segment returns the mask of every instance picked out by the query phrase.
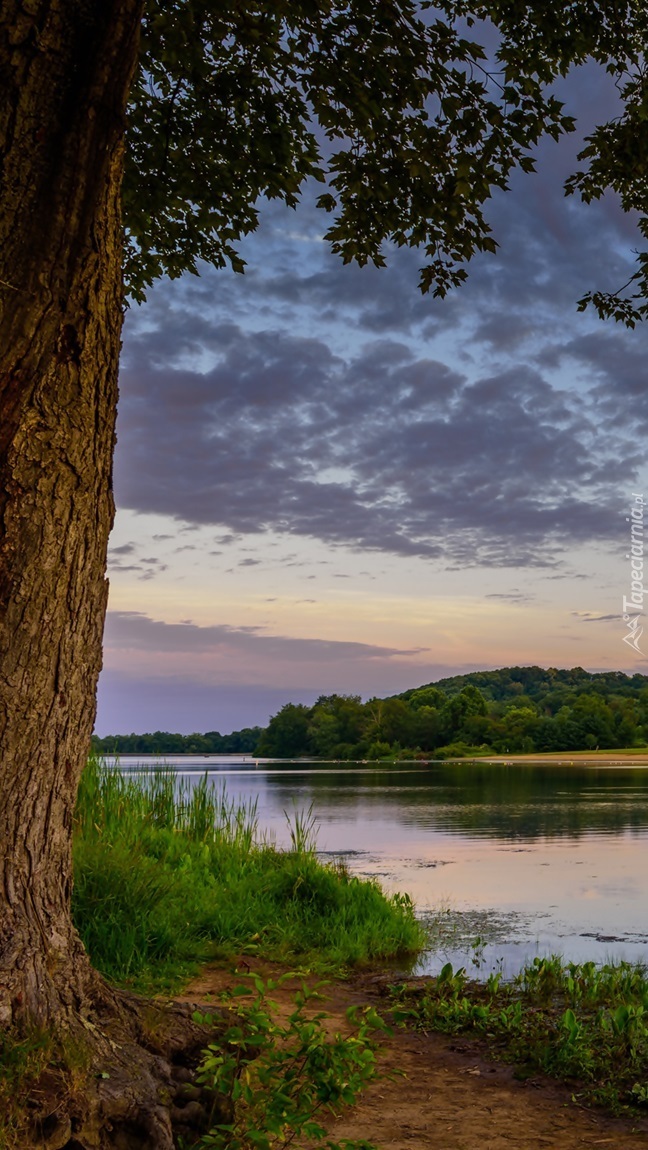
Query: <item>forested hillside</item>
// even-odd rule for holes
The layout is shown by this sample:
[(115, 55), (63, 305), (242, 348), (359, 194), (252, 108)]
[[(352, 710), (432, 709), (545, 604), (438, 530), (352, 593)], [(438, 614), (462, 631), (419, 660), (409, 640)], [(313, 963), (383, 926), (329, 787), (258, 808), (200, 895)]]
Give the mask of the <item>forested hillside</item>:
[[(467, 684), (475, 685), (487, 699), (504, 700), (518, 697), (523, 693), (532, 699), (541, 701), (550, 696), (553, 701), (585, 691), (603, 695), (623, 695), (636, 698), (638, 692), (648, 688), (648, 676), (637, 674), (630, 676), (618, 671), (592, 673), (577, 667), (571, 669), (541, 668), (537, 666), (529, 666), (477, 672), (445, 678), (426, 686), (436, 686), (449, 695), (457, 694)], [(400, 697), (406, 699), (422, 688), (404, 692)]]
[(333, 695), (320, 697), (313, 707), (287, 704), (274, 716), (260, 738), (256, 753), (270, 757), (312, 756), (336, 759), (376, 759), (386, 757), (430, 757), (443, 758), (493, 752), (503, 754), (641, 746), (648, 741), (648, 676), (610, 672), (593, 674), (578, 668), (568, 670), (516, 667), (446, 678), (386, 699), (372, 699), (363, 704), (359, 696)]
[(642, 746), (648, 743), (648, 676), (609, 672), (592, 674), (579, 667), (567, 670), (531, 666), (480, 672), (446, 678), (384, 699), (374, 698), (363, 704), (360, 696), (335, 694), (320, 697), (312, 707), (288, 703), (271, 720), (267, 728), (251, 727), (223, 736), (217, 731), (184, 736), (167, 732), (93, 737), (92, 744), (97, 753), (148, 754), (249, 754), (277, 758), (313, 757), (339, 760), (408, 757), (448, 758), (466, 755), (546, 752)]

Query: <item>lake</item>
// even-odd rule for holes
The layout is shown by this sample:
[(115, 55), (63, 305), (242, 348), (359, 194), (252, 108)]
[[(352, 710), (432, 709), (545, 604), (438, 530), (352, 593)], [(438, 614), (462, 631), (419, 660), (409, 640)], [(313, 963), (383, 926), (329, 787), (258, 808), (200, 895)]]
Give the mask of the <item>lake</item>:
[[(260, 829), (285, 846), (290, 840), (286, 814), (312, 809), (319, 853), (325, 858), (343, 858), (352, 873), (378, 879), (387, 892), (408, 891), (422, 917), (436, 925), (440, 942), (419, 964), (416, 973), (434, 973), (447, 960), (480, 977), (497, 968), (509, 977), (534, 956), (560, 952), (568, 961), (648, 960), (648, 768), (627, 766), (468, 763), (464, 764), (341, 765), (318, 762), (309, 767), (261, 762), (256, 769), (251, 756), (167, 756), (164, 763), (193, 779), (208, 771), (217, 784), (224, 784), (231, 799), (257, 800)], [(160, 762), (148, 756), (120, 756), (121, 768)]]

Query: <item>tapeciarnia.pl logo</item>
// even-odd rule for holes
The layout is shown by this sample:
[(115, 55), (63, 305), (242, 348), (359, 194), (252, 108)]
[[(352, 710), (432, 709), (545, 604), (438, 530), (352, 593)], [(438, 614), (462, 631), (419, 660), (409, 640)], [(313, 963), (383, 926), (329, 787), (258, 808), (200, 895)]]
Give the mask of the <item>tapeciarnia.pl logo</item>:
[(628, 630), (622, 640), (634, 649), (638, 654), (643, 655), (639, 643), (643, 630), (640, 621), (642, 617), (645, 591), (643, 582), (644, 558), (644, 499), (642, 494), (632, 492), (634, 501), (630, 511), (630, 516), (625, 519), (630, 525), (630, 553), (626, 554), (626, 559), (630, 559), (630, 597), (623, 596), (623, 620)]

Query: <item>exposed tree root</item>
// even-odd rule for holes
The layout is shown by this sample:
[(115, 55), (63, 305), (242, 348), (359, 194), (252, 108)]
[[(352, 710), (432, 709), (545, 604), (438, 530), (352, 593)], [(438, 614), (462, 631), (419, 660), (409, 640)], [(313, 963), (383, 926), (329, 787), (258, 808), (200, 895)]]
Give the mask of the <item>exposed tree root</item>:
[[(192, 1021), (193, 1007), (186, 1004), (153, 1002), (103, 985), (102, 1011), (92, 1022), (80, 1015), (68, 1022), (64, 1031), (57, 1032), (58, 1053), (30, 1087), (27, 1106), (20, 1116), (20, 1127), (6, 1144), (21, 1150), (174, 1150), (180, 1137), (190, 1147), (213, 1122), (225, 1120), (218, 1096), (194, 1084), (195, 1070), (204, 1047), (218, 1032), (218, 1024), (208, 1029)], [(214, 1016), (214, 1006), (206, 1008)]]

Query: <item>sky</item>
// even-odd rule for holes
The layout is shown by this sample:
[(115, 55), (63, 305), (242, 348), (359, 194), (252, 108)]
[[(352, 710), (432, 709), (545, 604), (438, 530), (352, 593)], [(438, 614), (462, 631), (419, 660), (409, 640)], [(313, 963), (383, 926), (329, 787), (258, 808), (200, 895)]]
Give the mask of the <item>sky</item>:
[(416, 286), (421, 257), (412, 251), (388, 251), (388, 269), (345, 267), (321, 239), (328, 223), (307, 186), (298, 211), (267, 205), (258, 231), (241, 245), (246, 275), (202, 267), (201, 274), (158, 283), (143, 306), (129, 309), (124, 332), (115, 472), (117, 515), (109, 553), (110, 594), (96, 733), (228, 731), (266, 722), (286, 702), (312, 703), (321, 694), (387, 695), (468, 670), (527, 664), (648, 673), (648, 659), (624, 641), (623, 596), (630, 596), (630, 522), (637, 495), (648, 495), (645, 383), (648, 329), (629, 330), (577, 310), (576, 302), (587, 289), (617, 290), (632, 274), (639, 232), (612, 195), (588, 207), (561, 191), (583, 135), (614, 110), (614, 92), (607, 77), (589, 65), (571, 76), (560, 93), (580, 120), (577, 135), (538, 147), (536, 175), (515, 174), (508, 192), (495, 193), (488, 214), (500, 251), (471, 262), (468, 282), (442, 301), (421, 295)]

